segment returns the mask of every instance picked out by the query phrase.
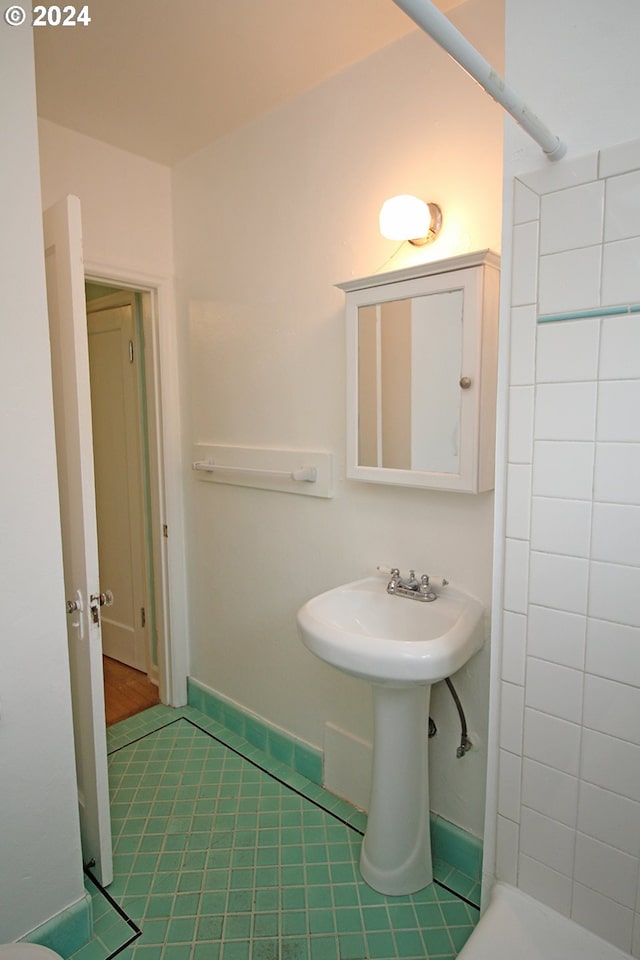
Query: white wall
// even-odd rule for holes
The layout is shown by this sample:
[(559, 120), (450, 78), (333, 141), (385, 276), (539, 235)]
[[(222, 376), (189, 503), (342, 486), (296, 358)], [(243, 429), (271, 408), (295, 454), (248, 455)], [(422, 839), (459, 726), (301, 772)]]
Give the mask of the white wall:
[(155, 277), (171, 277), (173, 273), (173, 256), (171, 218), (171, 189), (169, 168), (108, 145), (40, 118), (38, 125), (40, 151), (42, 200), (44, 209), (69, 193), (79, 196), (82, 206), (84, 258), (92, 264)]
[(0, 809), (0, 943), (17, 939), (81, 899), (84, 894), (77, 806), (54, 438), (44, 268), (31, 33), (27, 28), (14, 29), (2, 24), (0, 31), (0, 110), (4, 142), (1, 159), (0, 194), (3, 228), (0, 237), (0, 282), (4, 304), (0, 377), (2, 453), (2, 503), (0, 571), (0, 617), (2, 640), (0, 679), (0, 764), (2, 771)]
[[(417, 31), (305, 95), (194, 155), (173, 170), (180, 333), (189, 355), (183, 378), (191, 390), (184, 426), (185, 440), (237, 445), (328, 450), (337, 455), (336, 497), (326, 500), (200, 482), (188, 472), (190, 605), (192, 622), (192, 674), (203, 683), (313, 745), (322, 746), (327, 720), (364, 739), (372, 734), (368, 685), (340, 674), (314, 659), (302, 646), (296, 633), (295, 612), (307, 598), (336, 584), (369, 574), (379, 562), (446, 575), (490, 603), (492, 494), (472, 497), (345, 482), (345, 364), (343, 296), (333, 285), (348, 278), (500, 244), (502, 113), (423, 33)], [(431, 709), (441, 731), (431, 745), (433, 808), (478, 834), (482, 832), (488, 649), (458, 679), (472, 731), (479, 732), (478, 749), (461, 762), (454, 757), (459, 737), (458, 717), (446, 691), (436, 690)], [(444, 230), (435, 246), (417, 251), (407, 246), (392, 259), (398, 245), (380, 238), (376, 219), (383, 199), (405, 190), (438, 202), (444, 210)], [(473, 0), (454, 11), (455, 22), (500, 68), (502, 7), (498, 0)]]
[[(597, 0), (566, 0), (559, 18), (557, 3), (508, 0), (508, 79), (569, 146), (567, 159), (552, 167), (510, 126), (506, 146), (506, 196), (514, 226), (505, 247), (512, 269), (503, 274), (505, 400), (508, 404), (505, 521), (504, 617), (495, 621), (502, 638), (502, 663), (492, 695), (500, 702), (496, 873), (639, 958), (640, 954), (640, 734), (640, 553), (638, 549), (640, 435), (637, 424), (640, 365), (640, 315), (597, 317), (599, 307), (639, 303), (638, 261), (640, 242), (640, 120), (636, 107), (640, 71), (635, 50), (640, 21), (640, 9), (634, 0), (618, 0), (604, 9)], [(596, 317), (539, 324), (536, 316), (592, 309)]]
[[(184, 605), (184, 582), (182, 476), (179, 450), (180, 442), (178, 364), (176, 353), (173, 242), (171, 202), (171, 182), (169, 168), (40, 119), (39, 136), (43, 209), (70, 193), (81, 200), (85, 268), (89, 276), (152, 291), (153, 334), (158, 380), (155, 391), (159, 401), (155, 414), (156, 433), (160, 438), (165, 461), (165, 471), (158, 495), (171, 538), (160, 538), (164, 551), (164, 602), (165, 644), (171, 636), (171, 651), (160, 645), (159, 658), (161, 664), (160, 691), (166, 702), (176, 705), (186, 703), (187, 643), (187, 612)], [(146, 362), (150, 361), (151, 349), (146, 344)]]

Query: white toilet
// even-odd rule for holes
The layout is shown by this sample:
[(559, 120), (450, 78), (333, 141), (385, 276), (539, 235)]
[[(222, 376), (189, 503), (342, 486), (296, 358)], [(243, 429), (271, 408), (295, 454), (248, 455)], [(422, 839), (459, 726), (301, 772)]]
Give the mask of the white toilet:
[(0, 945), (0, 960), (61, 960), (60, 956), (52, 950), (44, 946), (24, 942), (22, 943), (13, 943), (5, 945)]

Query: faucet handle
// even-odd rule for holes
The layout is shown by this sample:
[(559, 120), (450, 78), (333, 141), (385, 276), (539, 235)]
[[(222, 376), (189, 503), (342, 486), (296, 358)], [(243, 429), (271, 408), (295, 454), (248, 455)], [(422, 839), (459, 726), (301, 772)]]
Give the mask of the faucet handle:
[(419, 591), (425, 598), (430, 599), (435, 599), (436, 595), (430, 585), (430, 579), (428, 575), (424, 574), (421, 577)]

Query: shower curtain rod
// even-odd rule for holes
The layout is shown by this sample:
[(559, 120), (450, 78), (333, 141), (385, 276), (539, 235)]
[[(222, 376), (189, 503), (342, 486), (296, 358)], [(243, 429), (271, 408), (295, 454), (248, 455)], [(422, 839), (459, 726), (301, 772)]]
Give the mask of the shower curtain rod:
[(562, 158), (566, 151), (566, 145), (548, 129), (463, 35), (458, 31), (444, 14), (429, 0), (393, 0), (397, 5), (426, 32), (474, 79), (478, 82), (491, 97), (503, 107), (543, 150), (549, 160), (556, 161)]

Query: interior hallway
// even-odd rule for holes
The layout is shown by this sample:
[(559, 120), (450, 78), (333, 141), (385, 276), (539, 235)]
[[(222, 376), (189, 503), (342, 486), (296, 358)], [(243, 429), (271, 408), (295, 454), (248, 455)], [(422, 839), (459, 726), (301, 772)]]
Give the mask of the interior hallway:
[(103, 667), (106, 723), (107, 727), (129, 718), (150, 707), (160, 703), (157, 686), (149, 680), (147, 675), (109, 657), (103, 656)]

